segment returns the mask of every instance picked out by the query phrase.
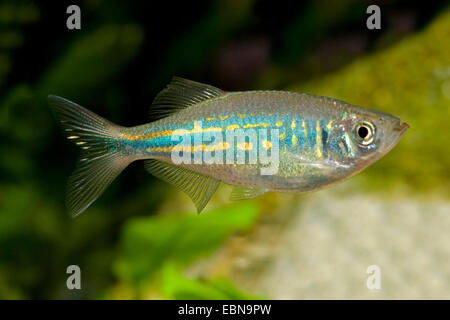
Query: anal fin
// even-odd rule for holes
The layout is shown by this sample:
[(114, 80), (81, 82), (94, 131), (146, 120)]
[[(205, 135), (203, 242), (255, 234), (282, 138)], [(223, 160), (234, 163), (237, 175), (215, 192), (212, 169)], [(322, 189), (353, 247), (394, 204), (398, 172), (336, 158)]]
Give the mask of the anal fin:
[(202, 211), (220, 184), (220, 181), (215, 179), (172, 164), (167, 163), (159, 160), (152, 159), (146, 161), (146, 168), (150, 173), (158, 178), (171, 184), (187, 194), (193, 201), (197, 209), (198, 214)]

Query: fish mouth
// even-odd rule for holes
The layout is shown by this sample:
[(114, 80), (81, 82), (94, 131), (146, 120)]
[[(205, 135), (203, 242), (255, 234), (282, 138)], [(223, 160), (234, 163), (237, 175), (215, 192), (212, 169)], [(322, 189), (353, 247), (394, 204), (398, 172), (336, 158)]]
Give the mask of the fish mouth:
[(409, 127), (409, 126), (406, 122), (400, 123), (400, 121), (399, 119), (393, 129), (393, 132), (395, 132), (395, 134), (393, 138), (382, 153), (382, 155), (383, 155), (389, 152), (399, 141), (402, 136), (406, 131)]
[(401, 125), (400, 122), (400, 120), (394, 129), (394, 131), (398, 132), (400, 136), (404, 134), (409, 127), (409, 125), (405, 122), (404, 121)]
[(409, 126), (406, 122), (402, 123), (401, 124), (399, 119), (393, 130), (396, 134), (395, 133), (395, 137), (390, 143), (384, 151), (383, 154), (385, 154), (391, 150), (398, 142), (402, 136), (406, 131), (409, 127)]

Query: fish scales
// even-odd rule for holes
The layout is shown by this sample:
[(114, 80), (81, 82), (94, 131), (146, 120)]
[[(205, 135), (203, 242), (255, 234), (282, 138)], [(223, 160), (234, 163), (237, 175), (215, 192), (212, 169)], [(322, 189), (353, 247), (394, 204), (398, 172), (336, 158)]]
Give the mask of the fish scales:
[[(130, 134), (136, 154), (140, 154), (144, 158), (151, 157), (170, 161), (172, 149), (177, 143), (170, 140), (172, 132), (178, 129), (185, 129), (192, 132), (191, 137), (201, 131), (195, 129), (195, 123), (202, 123), (202, 131), (212, 130), (223, 133), (230, 126), (243, 129), (254, 128), (278, 129), (284, 127), (283, 133), (288, 137), (280, 142), (280, 171), (274, 176), (261, 176), (258, 171), (259, 166), (240, 165), (215, 165), (201, 166), (193, 164), (184, 166), (205, 175), (214, 172), (221, 181), (242, 185), (268, 185), (275, 190), (288, 190), (301, 187), (306, 174), (316, 175), (316, 170), (311, 167), (309, 163), (317, 163), (326, 160), (321, 151), (316, 153), (316, 123), (333, 121), (340, 113), (337, 109), (332, 112), (327, 111), (323, 106), (324, 101), (332, 104), (333, 100), (304, 94), (276, 91), (256, 91), (252, 92), (236, 92), (206, 101), (189, 109), (182, 110), (170, 118), (162, 119), (152, 125), (148, 125), (132, 128)], [(302, 164), (292, 164), (291, 157), (297, 153), (301, 153), (308, 163)], [(297, 123), (306, 122), (307, 126), (306, 137), (302, 135), (301, 128), (296, 125), (292, 130), (291, 122)], [(297, 137), (297, 143), (292, 143), (292, 137)], [(238, 117), (239, 113), (245, 117)], [(211, 116), (213, 120), (207, 121)], [(282, 125), (276, 125), (281, 121)], [(131, 141), (125, 141), (126, 145)]]

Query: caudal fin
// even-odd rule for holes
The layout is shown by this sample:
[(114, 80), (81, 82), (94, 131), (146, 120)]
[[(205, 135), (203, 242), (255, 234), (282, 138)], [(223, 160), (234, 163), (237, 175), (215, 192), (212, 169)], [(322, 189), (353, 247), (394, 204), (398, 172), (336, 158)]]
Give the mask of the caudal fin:
[(73, 217), (77, 216), (89, 207), (104, 191), (107, 187), (127, 165), (131, 162), (129, 157), (121, 155), (118, 137), (121, 129), (122, 128), (84, 108), (66, 99), (57, 96), (49, 95), (48, 99), (57, 120), (61, 126), (68, 139), (74, 142), (81, 150), (81, 155), (76, 168), (69, 179), (66, 196), (66, 204), (70, 213)]

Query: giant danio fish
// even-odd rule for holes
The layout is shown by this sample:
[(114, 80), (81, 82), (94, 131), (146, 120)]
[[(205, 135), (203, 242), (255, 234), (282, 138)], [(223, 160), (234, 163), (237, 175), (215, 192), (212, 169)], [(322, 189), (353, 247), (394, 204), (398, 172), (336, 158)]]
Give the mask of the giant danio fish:
[(271, 191), (293, 193), (302, 193), (317, 190), (344, 180), (356, 174), (382, 157), (394, 147), (408, 127), (395, 116), (353, 105), (336, 99), (302, 93), (282, 91), (257, 91), (227, 92), (212, 86), (180, 78), (174, 77), (164, 90), (157, 95), (151, 107), (153, 122), (133, 127), (119, 126), (66, 99), (51, 94), (48, 99), (56, 117), (68, 139), (74, 142), (81, 150), (81, 156), (75, 170), (69, 179), (66, 198), (66, 203), (71, 215), (77, 216), (90, 206), (125, 167), (135, 160), (145, 160), (147, 169), (150, 173), (182, 190), (193, 200), (198, 212), (202, 211), (221, 182), (234, 186), (231, 196), (233, 200), (250, 199)]

